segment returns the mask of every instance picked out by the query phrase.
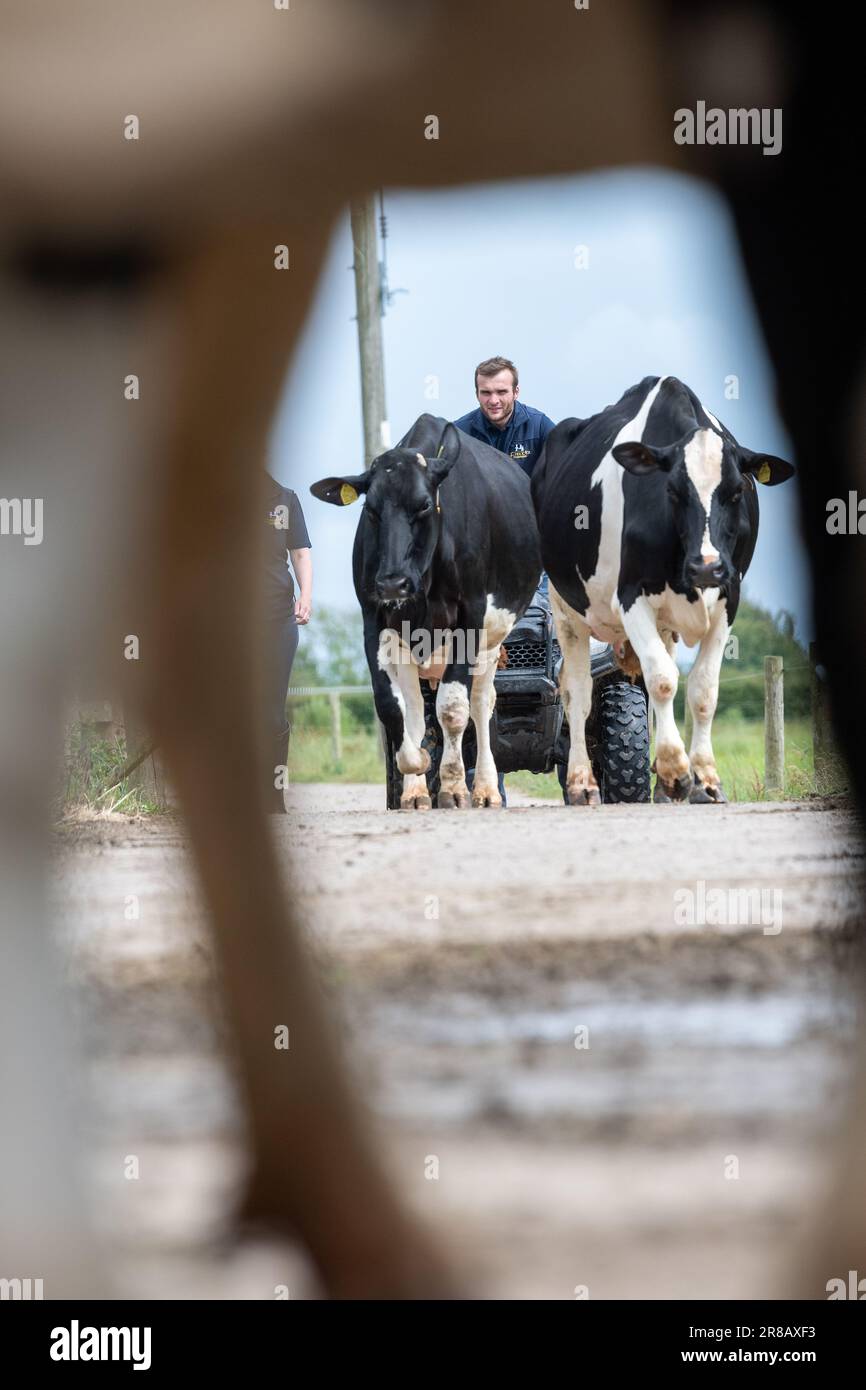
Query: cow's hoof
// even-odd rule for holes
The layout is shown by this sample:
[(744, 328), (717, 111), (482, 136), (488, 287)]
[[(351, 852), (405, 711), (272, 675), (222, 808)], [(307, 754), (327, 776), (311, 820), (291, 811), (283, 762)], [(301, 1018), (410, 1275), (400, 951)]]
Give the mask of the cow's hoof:
[(424, 811), (432, 809), (432, 803), (429, 795), (410, 795), (405, 797), (401, 797), (400, 809), (404, 811)]
[(468, 809), (470, 805), (470, 799), (468, 791), (459, 791), (453, 792), (440, 790), (437, 799), (437, 807), (440, 809)]
[(486, 791), (475, 789), (472, 794), (472, 808), (501, 809), (503, 805), (501, 797), (496, 789)]
[(576, 806), (597, 806), (601, 804), (599, 788), (595, 786), (581, 786), (567, 791), (569, 805)]
[(689, 797), (690, 804), (728, 804), (728, 800), (719, 784), (715, 786), (701, 783), (696, 779)]
[(653, 798), (654, 803), (673, 802), (683, 802), (691, 800), (694, 787), (694, 783), (691, 773), (686, 773), (669, 783), (657, 775)]

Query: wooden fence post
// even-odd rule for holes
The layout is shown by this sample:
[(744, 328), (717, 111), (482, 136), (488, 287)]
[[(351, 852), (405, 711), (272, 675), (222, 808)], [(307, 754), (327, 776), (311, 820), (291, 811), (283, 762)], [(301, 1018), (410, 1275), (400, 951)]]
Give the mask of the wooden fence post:
[(338, 692), (331, 692), (329, 696), (332, 714), (332, 750), (335, 763), (341, 762), (343, 753), (341, 721), (340, 696)]
[(809, 654), (814, 773), (816, 790), (820, 790), (820, 786), (825, 777), (834, 753), (832, 722), (828, 687), (825, 674), (820, 665), (817, 650), (817, 646), (814, 642), (809, 644)]
[[(157, 806), (161, 812), (167, 808), (168, 798), (162, 761), (158, 749), (153, 749), (134, 770), (129, 773), (128, 782), (140, 790), (147, 801)], [(125, 726), (127, 761), (131, 761), (145, 748), (153, 742), (147, 731), (136, 723), (135, 716), (125, 709)]]
[(116, 712), (110, 701), (91, 701), (84, 703), (79, 703), (77, 707), (77, 719), (80, 726), (82, 754), (88, 759), (95, 743), (102, 741), (109, 742), (119, 734)]
[(765, 792), (781, 793), (784, 789), (785, 758), (784, 753), (784, 704), (783, 681), (783, 658), (779, 656), (766, 656), (764, 663), (765, 685)]

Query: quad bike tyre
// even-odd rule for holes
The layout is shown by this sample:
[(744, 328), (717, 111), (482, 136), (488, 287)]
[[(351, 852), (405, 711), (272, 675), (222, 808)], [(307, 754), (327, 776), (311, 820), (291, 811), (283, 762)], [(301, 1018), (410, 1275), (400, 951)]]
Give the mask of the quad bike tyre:
[(643, 685), (622, 678), (603, 682), (596, 692), (591, 720), (591, 739), (589, 726), (587, 731), (590, 756), (603, 803), (638, 803), (651, 801), (650, 747), (647, 697)]

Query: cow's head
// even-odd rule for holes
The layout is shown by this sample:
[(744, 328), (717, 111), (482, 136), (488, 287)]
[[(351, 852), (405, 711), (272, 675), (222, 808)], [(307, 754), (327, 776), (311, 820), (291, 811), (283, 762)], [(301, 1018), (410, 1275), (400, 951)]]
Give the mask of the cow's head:
[(733, 555), (738, 540), (751, 524), (744, 497), (747, 475), (771, 487), (793, 476), (793, 466), (772, 454), (754, 453), (712, 428), (699, 428), (669, 446), (659, 447), (640, 442), (620, 443), (612, 449), (613, 458), (627, 471), (638, 476), (656, 473), (667, 474), (667, 492), (684, 556), (682, 579), (685, 589), (726, 588), (737, 575)]
[(351, 477), (328, 477), (312, 485), (311, 492), (318, 498), (336, 505), (347, 505), (366, 493), (365, 520), (373, 540), (377, 559), (371, 599), (383, 606), (399, 606), (423, 595), (429, 587), (431, 565), (440, 533), (441, 517), (438, 489), (459, 456), (460, 442), (456, 428), (449, 423), (429, 456), (412, 449), (394, 448), (376, 458), (366, 473)]

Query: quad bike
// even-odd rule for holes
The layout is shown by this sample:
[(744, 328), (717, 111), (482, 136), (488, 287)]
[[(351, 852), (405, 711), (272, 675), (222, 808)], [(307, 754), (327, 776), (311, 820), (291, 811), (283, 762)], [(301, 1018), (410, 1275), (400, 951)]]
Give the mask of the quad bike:
[[(533, 603), (515, 625), (503, 645), (507, 662), (494, 675), (496, 701), (490, 727), (491, 745), (498, 770), (503, 773), (526, 769), (534, 773), (549, 773), (568, 764), (569, 734), (557, 685), (562, 659), (550, 611)], [(593, 701), (586, 729), (587, 747), (603, 803), (650, 801), (650, 746), (647, 697), (642, 681), (631, 682), (618, 668), (611, 648), (592, 640)], [(439, 787), (439, 765), (442, 753), (442, 735), (435, 711), (436, 691), (423, 678), (420, 683), (424, 700), (426, 731), (422, 746), (430, 753), (431, 765), (425, 777), (434, 808)], [(386, 796), (388, 809), (399, 809), (404, 779), (396, 765), (396, 750), (383, 731), (386, 755)], [(475, 734), (471, 719), (463, 738), (464, 766), (472, 769), (475, 761)]]

